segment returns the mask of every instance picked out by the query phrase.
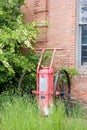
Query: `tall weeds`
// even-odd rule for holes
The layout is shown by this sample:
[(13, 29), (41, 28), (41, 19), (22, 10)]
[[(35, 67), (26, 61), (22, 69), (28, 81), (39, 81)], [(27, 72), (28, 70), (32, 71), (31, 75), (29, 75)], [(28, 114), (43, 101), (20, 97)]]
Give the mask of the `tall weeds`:
[(0, 107), (0, 130), (86, 130), (87, 128), (87, 124), (86, 124), (84, 119), (79, 116), (81, 115), (75, 116), (69, 116), (68, 118), (65, 112), (64, 104), (60, 102), (59, 101), (57, 107), (53, 106), (53, 107), (51, 111), (49, 116), (47, 117), (42, 116), (38, 110), (36, 102), (34, 101), (31, 102), (29, 98), (26, 96), (22, 97), (18, 97), (16, 96), (11, 99), (4, 102), (2, 104)]

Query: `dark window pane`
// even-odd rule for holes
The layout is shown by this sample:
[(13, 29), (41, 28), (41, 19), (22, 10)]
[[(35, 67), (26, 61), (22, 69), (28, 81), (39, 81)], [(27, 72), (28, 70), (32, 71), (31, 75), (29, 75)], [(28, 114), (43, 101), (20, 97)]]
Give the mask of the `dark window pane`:
[(81, 49), (81, 61), (82, 65), (87, 63), (87, 25), (82, 25), (82, 33), (81, 46), (82, 46)]
[(87, 25), (83, 25), (82, 28), (82, 37), (87, 37)]
[(82, 46), (82, 54), (83, 58), (85, 56), (87, 56), (87, 46)]
[(87, 44), (87, 37), (82, 37), (82, 44)]

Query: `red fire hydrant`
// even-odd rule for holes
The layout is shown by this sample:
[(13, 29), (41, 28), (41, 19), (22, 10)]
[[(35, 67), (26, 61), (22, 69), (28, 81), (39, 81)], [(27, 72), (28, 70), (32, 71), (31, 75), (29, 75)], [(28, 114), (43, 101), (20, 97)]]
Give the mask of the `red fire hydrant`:
[(53, 104), (53, 95), (54, 91), (53, 84), (53, 75), (54, 75), (52, 66), (54, 57), (56, 50), (61, 50), (60, 48), (58, 49), (51, 49), (50, 50), (54, 50), (53, 53), (50, 65), (49, 67), (43, 67), (41, 70), (40, 67), (41, 61), (45, 50), (49, 50), (49, 49), (43, 49), (42, 52), (37, 68), (37, 90), (33, 90), (32, 93), (35, 94), (36, 94), (39, 108), (42, 114), (46, 116), (48, 116), (50, 111), (50, 109)]
[(39, 105), (39, 106), (42, 111), (43, 114), (44, 112), (44, 115), (48, 115), (49, 113), (49, 109), (53, 103), (53, 69), (49, 67), (44, 67), (43, 69), (38, 72), (39, 76), (39, 86), (38, 84), (39, 88), (39, 91), (38, 89), (39, 93), (39, 103), (38, 101)]

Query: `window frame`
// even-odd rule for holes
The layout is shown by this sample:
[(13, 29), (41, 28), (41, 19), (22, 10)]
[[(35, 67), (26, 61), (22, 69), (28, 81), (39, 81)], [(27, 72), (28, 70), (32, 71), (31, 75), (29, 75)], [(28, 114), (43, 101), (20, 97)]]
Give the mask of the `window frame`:
[(84, 73), (84, 72), (87, 73), (87, 65), (81, 65), (81, 39), (82, 33), (81, 28), (82, 30), (82, 25), (83, 25), (85, 24), (80, 24), (79, 20), (80, 8), (79, 9), (80, 5), (80, 0), (76, 0), (76, 10), (77, 8), (76, 13), (76, 67), (78, 68), (79, 72)]

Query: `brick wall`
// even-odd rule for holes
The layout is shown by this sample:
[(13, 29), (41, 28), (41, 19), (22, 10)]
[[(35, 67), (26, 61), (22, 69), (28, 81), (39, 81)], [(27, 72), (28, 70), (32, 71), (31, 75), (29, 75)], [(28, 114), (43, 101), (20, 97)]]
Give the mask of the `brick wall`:
[(79, 101), (87, 104), (87, 74), (79, 74), (77, 78), (77, 76), (75, 76), (72, 84), (72, 99), (77, 100)]
[[(37, 21), (41, 21), (39, 22), (44, 21), (48, 21), (48, 0), (35, 0), (34, 7), (34, 20)], [(46, 26), (40, 26), (40, 29), (45, 32), (47, 32), (43, 34), (42, 32), (40, 39), (39, 37), (38, 42), (37, 48), (38, 46), (39, 48), (39, 44), (43, 44), (47, 42), (47, 37), (48, 27)]]
[(62, 54), (64, 58), (64, 65), (71, 67), (75, 65), (75, 54), (76, 50), (75, 52), (76, 44), (75, 39), (76, 39), (75, 35), (76, 31), (75, 22), (75, 14), (76, 16), (75, 9), (75, 0), (63, 0), (59, 1), (57, 0), (53, 1), (55, 0), (50, 0), (49, 5), (49, 23), (51, 24), (51, 28), (50, 26), (48, 34), (49, 39), (48, 37), (49, 44), (48, 46), (54, 47), (55, 44), (55, 47), (62, 47), (64, 49), (62, 53)]
[[(36, 45), (37, 48), (42, 47), (58, 48), (61, 47), (64, 49), (63, 51), (56, 54), (56, 58), (55, 63), (57, 67), (64, 66), (71, 67), (69, 68), (76, 66), (76, 0), (33, 0), (33, 19), (39, 21), (43, 20), (47, 20), (49, 23), (50, 24), (49, 27), (41, 27), (41, 28), (46, 30), (46, 34), (41, 38), (43, 39), (39, 39), (37, 46)], [(87, 75), (81, 74), (77, 75), (79, 76), (74, 77), (73, 83), (72, 85), (72, 89), (71, 94), (72, 92), (72, 97), (73, 99), (81, 101), (87, 103)]]
[(22, 12), (25, 14), (24, 17), (27, 22), (32, 22), (34, 19), (34, 0), (25, 0), (25, 5), (21, 7)]

